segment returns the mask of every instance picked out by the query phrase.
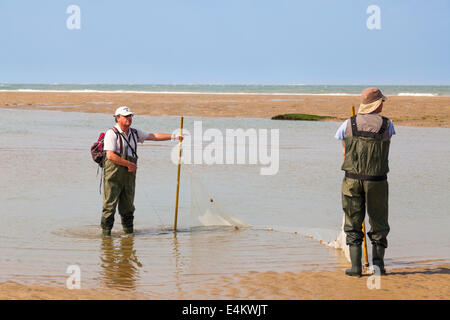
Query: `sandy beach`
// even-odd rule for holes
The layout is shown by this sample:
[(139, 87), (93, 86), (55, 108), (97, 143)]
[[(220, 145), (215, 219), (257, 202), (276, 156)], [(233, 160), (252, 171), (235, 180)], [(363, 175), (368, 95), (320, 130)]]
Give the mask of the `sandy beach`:
[[(256, 272), (223, 277), (212, 278), (200, 284), (192, 284), (189, 290), (163, 294), (156, 292), (148, 295), (126, 291), (91, 289), (69, 290), (64, 287), (32, 285), (24, 285), (11, 282), (0, 283), (0, 299), (29, 299), (33, 300), (46, 299), (67, 299), (94, 300), (117, 299), (186, 299), (203, 300), (214, 299), (219, 300), (224, 299), (231, 300), (236, 299), (267, 300), (315, 300), (319, 299), (332, 300), (445, 300), (450, 297), (450, 269), (448, 264), (432, 267), (417, 267), (388, 270), (388, 275), (381, 277), (378, 290), (368, 274), (358, 278), (344, 276), (344, 270), (312, 272)], [(374, 285), (373, 289), (368, 289), (368, 281)]]
[[(357, 108), (359, 104), (359, 96), (296, 95), (232, 94), (200, 94), (132, 93), (74, 92), (0, 92), (0, 107), (6, 108), (35, 109), (55, 110), (77, 112), (89, 112), (113, 114), (115, 109), (121, 105), (127, 105), (138, 115), (165, 116), (163, 115), (178, 116), (225, 117), (239, 117), (270, 118), (276, 115), (290, 113), (301, 113), (335, 117), (336, 122), (347, 118), (352, 104)], [(382, 114), (391, 118), (397, 125), (439, 127), (450, 127), (450, 97), (423, 97), (391, 96), (387, 102)]]

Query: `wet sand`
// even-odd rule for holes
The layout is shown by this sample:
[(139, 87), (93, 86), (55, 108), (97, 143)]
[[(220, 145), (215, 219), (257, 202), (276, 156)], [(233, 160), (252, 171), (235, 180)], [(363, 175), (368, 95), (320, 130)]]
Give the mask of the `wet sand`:
[(62, 286), (23, 285), (9, 280), (8, 282), (0, 283), (0, 300), (122, 300), (127, 299), (125, 300), (147, 299), (147, 297), (141, 294), (126, 292), (117, 290), (79, 289), (81, 290), (74, 289), (70, 290)]
[(63, 287), (56, 287), (32, 285), (23, 285), (12, 282), (0, 283), (0, 299), (80, 299), (84, 300), (111, 299), (195, 299), (231, 300), (235, 299), (304, 300), (316, 299), (337, 300), (403, 300), (430, 299), (445, 300), (450, 298), (450, 264), (433, 267), (417, 267), (397, 269), (388, 269), (388, 275), (381, 277), (379, 288), (368, 289), (367, 283), (370, 276), (366, 274), (360, 278), (346, 277), (343, 270), (313, 272), (303, 271), (298, 273), (286, 272), (281, 273), (271, 272), (258, 272), (213, 278), (201, 283), (193, 284), (186, 289), (171, 293), (162, 294), (156, 293), (144, 294), (123, 291), (92, 289), (70, 290)]
[[(94, 92), (90, 93), (78, 92), (0, 92), (0, 107), (8, 108), (58, 110), (63, 111), (106, 113), (113, 114), (115, 109), (121, 105), (126, 105), (139, 115), (161, 116), (166, 115), (177, 116), (232, 117), (270, 118), (276, 115), (288, 113), (302, 113), (336, 117), (335, 122), (348, 118), (352, 103), (357, 108), (359, 104), (359, 96), (277, 95), (233, 94), (189, 94), (157, 93), (104, 93)], [(450, 97), (414, 97), (392, 96), (387, 102), (382, 114), (389, 117), (398, 125), (438, 127), (450, 127)]]
[(450, 272), (449, 265), (437, 267), (423, 268), (408, 268), (388, 270), (389, 275), (381, 277), (379, 289), (368, 289), (367, 282), (370, 276), (366, 274), (360, 278), (349, 277), (344, 274), (344, 270), (332, 271), (321, 271), (315, 272), (305, 271), (297, 273), (286, 272), (282, 273), (270, 272), (256, 273), (245, 275), (238, 275), (217, 281), (216, 286), (209, 286), (204, 289), (195, 290), (186, 296), (201, 298), (207, 296), (217, 300), (223, 297), (230, 299), (267, 299), (276, 300), (280, 299), (287, 300), (322, 299), (331, 300), (391, 300), (404, 299), (408, 300), (423, 299), (450, 299)]

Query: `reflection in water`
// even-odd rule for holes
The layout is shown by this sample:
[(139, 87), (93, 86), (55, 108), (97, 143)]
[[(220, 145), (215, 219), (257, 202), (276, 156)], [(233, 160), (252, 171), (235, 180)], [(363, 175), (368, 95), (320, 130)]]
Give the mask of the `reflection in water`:
[(100, 272), (101, 279), (107, 287), (117, 289), (136, 289), (136, 282), (139, 278), (139, 268), (143, 267), (136, 257), (136, 250), (134, 250), (134, 236), (124, 236), (119, 239), (119, 243), (116, 247), (113, 237), (109, 237), (103, 238), (101, 247), (102, 251), (102, 255), (100, 256), (102, 269)]
[(177, 232), (173, 232), (173, 248), (172, 252), (175, 259), (175, 284), (178, 292), (181, 292), (182, 290), (181, 286), (180, 275), (182, 271), (182, 263), (180, 263), (179, 258), (180, 258), (180, 254), (178, 246)]

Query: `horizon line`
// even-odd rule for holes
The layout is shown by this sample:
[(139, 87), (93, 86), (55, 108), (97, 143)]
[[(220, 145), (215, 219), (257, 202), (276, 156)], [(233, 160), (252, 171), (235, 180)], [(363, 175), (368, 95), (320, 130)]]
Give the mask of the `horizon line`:
[(328, 83), (320, 84), (309, 84), (277, 83), (270, 84), (266, 83), (115, 83), (101, 82), (87, 83), (51, 82), (0, 82), (0, 85), (52, 85), (56, 86), (61, 85), (75, 85), (79, 86), (86, 85), (106, 85), (129, 86), (147, 86), (151, 85), (156, 86), (191, 86), (195, 85), (200, 86), (265, 86), (374, 86), (372, 85), (381, 86), (446, 86), (450, 86), (450, 84), (375, 84), (373, 83), (369, 84), (365, 83), (361, 84), (332, 84)]

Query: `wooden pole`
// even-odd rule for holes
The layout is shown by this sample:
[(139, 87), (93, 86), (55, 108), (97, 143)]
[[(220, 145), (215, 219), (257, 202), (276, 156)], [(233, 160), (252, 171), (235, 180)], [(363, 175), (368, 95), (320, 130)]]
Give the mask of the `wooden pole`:
[[(180, 138), (179, 140), (179, 156), (178, 163), (177, 180), (176, 199), (175, 213), (174, 228), (175, 233), (177, 229), (177, 221), (178, 209), (179, 195), (180, 175), (181, 164), (182, 146), (182, 142)], [(183, 117), (181, 117), (180, 122), (180, 135), (182, 134), (183, 124)]]
[[(365, 227), (365, 221), (363, 221), (362, 224), (362, 231), (364, 235), (363, 240), (364, 258), (364, 267), (369, 267), (368, 257), (367, 246), (366, 236)], [(355, 110), (354, 105), (351, 106), (351, 111), (353, 117), (355, 114)]]

